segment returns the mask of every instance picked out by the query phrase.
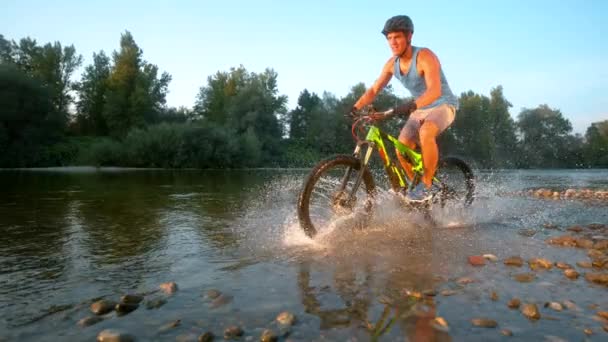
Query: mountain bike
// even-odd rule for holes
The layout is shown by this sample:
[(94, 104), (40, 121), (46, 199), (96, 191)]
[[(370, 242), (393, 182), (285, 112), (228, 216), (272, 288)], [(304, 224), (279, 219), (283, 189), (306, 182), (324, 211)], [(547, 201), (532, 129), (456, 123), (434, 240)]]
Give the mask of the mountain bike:
[[(298, 200), (297, 207), (299, 223), (307, 236), (314, 237), (320, 229), (336, 218), (360, 211), (369, 217), (373, 211), (374, 200), (378, 193), (372, 172), (369, 166), (373, 151), (377, 151), (390, 184), (390, 190), (396, 194), (407, 195), (421, 180), (424, 170), (422, 153), (410, 148), (398, 141), (398, 139), (382, 131), (378, 125), (380, 121), (386, 120), (396, 116), (393, 110), (378, 112), (370, 107), (355, 114), (351, 130), (356, 146), (352, 155), (336, 155), (321, 161), (310, 171), (304, 182)], [(470, 166), (458, 157), (448, 156), (439, 159), (436, 173), (433, 179), (434, 194), (431, 200), (423, 205), (413, 205), (405, 206), (417, 209), (423, 208), (428, 209), (435, 204), (443, 207), (449, 204), (467, 207), (473, 202), (475, 187), (474, 176)], [(396, 153), (401, 154), (412, 166), (413, 178), (409, 178), (399, 162), (394, 163), (387, 151), (387, 144), (392, 144)]]

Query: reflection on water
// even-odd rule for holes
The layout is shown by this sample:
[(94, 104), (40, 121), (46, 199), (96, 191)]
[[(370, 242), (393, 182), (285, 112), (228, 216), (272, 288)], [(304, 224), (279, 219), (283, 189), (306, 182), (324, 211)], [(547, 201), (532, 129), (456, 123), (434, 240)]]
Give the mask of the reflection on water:
[[(608, 305), (597, 300), (605, 294), (605, 288), (572, 286), (557, 273), (551, 272), (525, 287), (511, 279), (513, 271), (496, 264), (477, 269), (465, 263), (468, 255), (494, 253), (501, 259), (512, 255), (561, 259), (585, 257), (584, 251), (557, 250), (543, 244), (550, 231), (542, 227), (549, 222), (564, 228), (573, 224), (608, 223), (606, 206), (567, 201), (547, 201), (498, 195), (510, 191), (539, 187), (562, 189), (573, 187), (608, 188), (608, 171), (506, 171), (480, 174), (475, 205), (469, 212), (434, 211), (434, 225), (419, 214), (404, 213), (387, 195), (383, 197), (370, 227), (364, 230), (353, 229), (349, 224), (333, 224), (331, 230), (311, 241), (298, 229), (294, 204), (306, 170), (203, 171), (61, 169), (57, 170), (0, 172), (0, 232), (0, 337), (18, 340), (93, 340), (98, 332), (106, 328), (124, 329), (143, 339), (173, 339), (181, 335), (194, 335), (210, 330), (220, 337), (226, 325), (239, 324), (250, 338), (257, 339), (265, 327), (281, 331), (273, 321), (279, 311), (292, 311), (299, 319), (288, 336), (294, 340), (464, 340), (493, 340), (500, 336), (497, 330), (472, 328), (469, 321), (473, 317), (493, 317), (504, 327), (529, 339), (542, 339), (554, 328), (562, 338), (581, 339), (576, 327), (565, 331), (559, 321), (545, 320), (540, 329), (504, 305), (513, 296), (540, 303), (568, 298), (580, 305)], [(94, 298), (116, 299), (126, 293), (149, 292), (165, 281), (176, 281), (181, 289), (160, 310), (139, 309), (125, 317), (110, 316), (90, 328), (79, 328), (75, 322), (88, 315), (88, 306)], [(218, 307), (206, 303), (203, 293), (210, 289), (219, 289), (232, 299)], [(181, 319), (182, 325), (168, 332), (159, 332), (159, 327), (173, 319)], [(435, 317), (446, 318), (450, 330), (432, 328)], [(531, 239), (515, 233), (524, 227), (537, 233)], [(593, 324), (590, 317), (575, 320), (580, 326)], [(463, 277), (474, 278), (474, 283), (464, 285), (458, 281)], [(488, 298), (493, 290), (501, 295), (497, 303)], [(444, 289), (456, 292), (454, 296), (439, 295)]]

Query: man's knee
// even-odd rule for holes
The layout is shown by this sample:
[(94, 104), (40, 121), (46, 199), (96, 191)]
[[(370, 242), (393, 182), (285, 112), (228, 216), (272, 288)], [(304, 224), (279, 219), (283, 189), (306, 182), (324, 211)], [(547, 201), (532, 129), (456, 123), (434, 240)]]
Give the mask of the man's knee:
[(417, 146), (416, 145), (415, 141), (414, 141), (409, 138), (405, 136), (399, 136), (399, 142), (412, 149), (413, 149)]
[(430, 121), (426, 121), (421, 127), (419, 132), (420, 138), (421, 141), (425, 141), (431, 139), (435, 139), (439, 133), (439, 130), (436, 124)]

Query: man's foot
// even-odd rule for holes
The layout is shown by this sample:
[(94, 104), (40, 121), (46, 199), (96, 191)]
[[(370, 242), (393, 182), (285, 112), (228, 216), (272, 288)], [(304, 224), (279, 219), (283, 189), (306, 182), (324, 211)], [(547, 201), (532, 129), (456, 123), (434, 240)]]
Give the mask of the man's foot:
[(413, 189), (409, 191), (405, 197), (406, 200), (412, 202), (425, 202), (431, 200), (433, 196), (434, 192), (430, 189), (429, 190), (423, 182), (419, 182)]

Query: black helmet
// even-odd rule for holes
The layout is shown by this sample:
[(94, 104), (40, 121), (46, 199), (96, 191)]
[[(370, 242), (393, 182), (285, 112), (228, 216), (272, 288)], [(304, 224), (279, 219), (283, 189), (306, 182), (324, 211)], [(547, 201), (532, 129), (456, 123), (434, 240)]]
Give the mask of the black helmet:
[(401, 31), (405, 33), (410, 32), (414, 33), (414, 28), (412, 20), (408, 16), (404, 15), (400, 15), (389, 18), (386, 22), (382, 31), (382, 34), (386, 36), (388, 33)]

